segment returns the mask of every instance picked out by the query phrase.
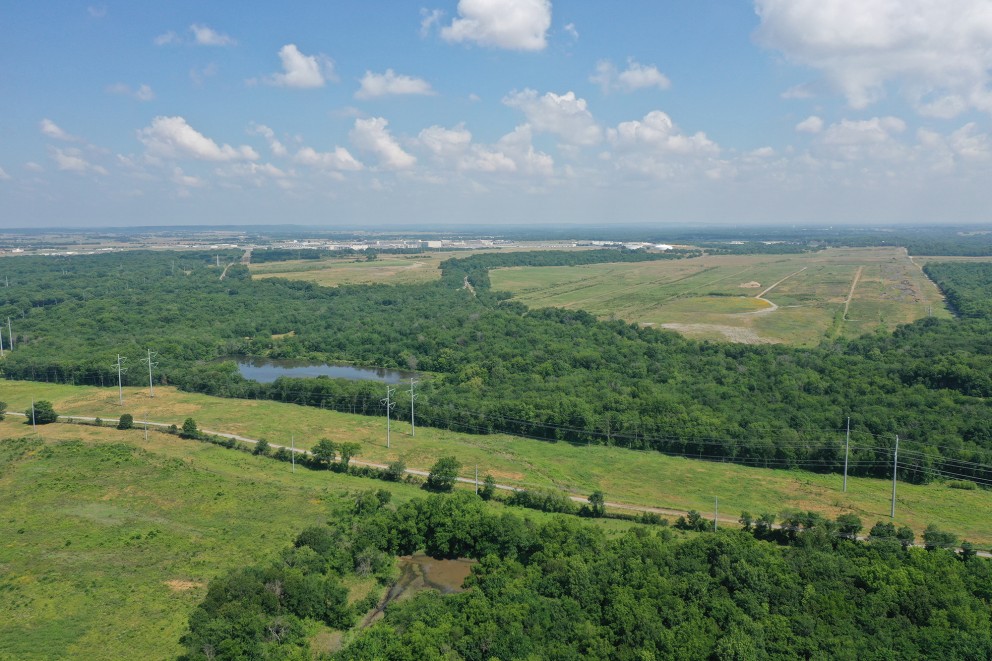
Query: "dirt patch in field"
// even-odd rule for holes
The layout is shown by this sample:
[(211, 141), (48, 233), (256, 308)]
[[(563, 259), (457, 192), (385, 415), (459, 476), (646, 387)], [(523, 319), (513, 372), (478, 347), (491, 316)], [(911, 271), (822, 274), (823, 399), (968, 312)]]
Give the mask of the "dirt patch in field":
[(664, 328), (672, 330), (691, 336), (720, 334), (726, 339), (732, 342), (748, 344), (758, 344), (773, 343), (772, 341), (761, 337), (751, 329), (733, 326), (714, 324), (698, 324), (667, 323), (660, 325)]
[(202, 583), (193, 581), (177, 579), (172, 579), (174, 580), (165, 581), (165, 585), (169, 587), (174, 592), (184, 592), (203, 587)]
[(742, 283), (738, 286), (741, 288), (752, 289), (756, 289), (761, 287), (760, 283), (756, 281), (749, 281), (751, 282)]
[[(500, 471), (492, 470), (488, 472), (498, 481), (502, 480), (507, 481), (522, 481), (525, 476), (522, 472)], [(480, 476), (480, 485), (483, 481), (483, 476)]]

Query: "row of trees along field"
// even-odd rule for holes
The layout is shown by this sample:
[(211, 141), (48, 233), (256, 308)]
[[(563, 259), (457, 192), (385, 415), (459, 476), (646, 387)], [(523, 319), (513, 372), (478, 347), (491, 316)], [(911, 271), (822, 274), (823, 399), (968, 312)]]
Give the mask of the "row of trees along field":
[[(347, 362), (423, 370), (417, 423), (473, 433), (507, 432), (549, 441), (609, 444), (761, 466), (840, 471), (844, 458), (844, 426), (851, 417), (851, 474), (888, 476), (896, 433), (901, 437), (899, 478), (919, 482), (940, 478), (992, 482), (992, 320), (985, 312), (992, 290), (992, 271), (963, 264), (950, 269), (928, 268), (957, 307), (977, 310), (970, 317), (953, 320), (925, 319), (890, 333), (832, 342), (810, 349), (701, 342), (619, 321), (601, 321), (586, 312), (556, 309), (530, 310), (489, 287), (487, 273), (490, 268), (524, 264), (560, 265), (638, 259), (678, 259), (687, 254), (599, 251), (483, 254), (444, 262), (441, 281), (414, 285), (360, 285), (331, 288), (275, 278), (253, 281), (247, 268), (233, 264), (222, 281), (215, 253), (127, 252), (94, 256), (9, 258), (1, 263), (10, 287), (0, 287), (0, 318), (12, 317), (16, 347), (1, 365), (7, 378), (109, 386), (117, 384), (116, 355), (123, 354), (135, 368), (149, 349), (157, 353), (156, 382), (219, 396), (265, 398), (370, 415), (382, 415), (382, 385), (323, 378), (261, 384), (243, 380), (233, 363), (217, 360), (232, 355)], [(139, 385), (147, 381), (144, 369), (130, 369), (124, 384)], [(240, 258), (240, 252), (221, 253), (221, 267)], [(409, 404), (400, 392), (399, 411)], [(467, 277), (475, 293), (462, 287)]]
[(378, 578), (383, 587), (395, 581), (394, 558), (421, 550), (434, 557), (478, 559), (463, 593), (444, 595), (432, 590), (386, 606), (384, 619), (347, 637), (343, 649), (322, 657), (342, 660), (499, 659), (792, 659), (796, 658), (985, 659), (992, 657), (992, 563), (937, 548), (906, 548), (879, 523), (870, 542), (855, 541), (821, 520), (777, 537), (780, 545), (756, 539), (769, 533), (728, 530), (685, 538), (666, 529), (635, 528), (615, 536), (563, 516), (538, 524), (511, 513), (493, 511), (474, 495), (463, 492), (412, 500), (394, 508), (386, 491), (361, 493), (350, 507), (332, 515), (329, 524), (307, 528), (276, 558), (234, 571), (210, 582), (205, 600), (190, 617), (186, 659), (295, 658), (311, 653), (310, 640), (323, 627), (347, 630), (377, 606), (382, 589), (374, 589), (349, 608), (341, 579), (353, 575)]

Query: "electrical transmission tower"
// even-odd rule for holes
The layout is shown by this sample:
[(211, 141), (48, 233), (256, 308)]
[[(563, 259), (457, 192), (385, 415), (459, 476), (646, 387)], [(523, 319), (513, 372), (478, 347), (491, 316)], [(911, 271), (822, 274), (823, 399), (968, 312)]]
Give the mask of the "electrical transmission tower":
[(150, 398), (154, 397), (152, 373), (152, 368), (158, 365), (152, 362), (152, 358), (158, 354), (152, 353), (149, 348), (147, 358), (142, 360), (141, 362), (146, 362), (148, 366), (149, 386)]
[(415, 420), (414, 403), (416, 396), (414, 389), (414, 387), (418, 382), (411, 377), (410, 382), (410, 404), (411, 426), (411, 436), (414, 437), (415, 435)]
[(391, 411), (395, 406), (395, 401), (391, 401), (391, 398), (396, 389), (392, 388), (387, 385), (387, 390), (386, 397), (380, 401), (385, 405), (387, 424), (387, 448), (390, 448), (390, 415)]
[(117, 366), (119, 385), (119, 399), (120, 405), (123, 405), (122, 377), (127, 370), (123, 367), (123, 363), (127, 360), (119, 354), (117, 356), (116, 368)]

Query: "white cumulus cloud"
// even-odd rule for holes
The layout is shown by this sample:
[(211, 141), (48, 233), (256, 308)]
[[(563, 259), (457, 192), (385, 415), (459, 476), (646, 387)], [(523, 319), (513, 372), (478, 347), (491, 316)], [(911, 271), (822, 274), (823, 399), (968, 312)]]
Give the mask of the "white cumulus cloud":
[(71, 148), (65, 149), (52, 148), (51, 153), (56, 165), (59, 170), (73, 172), (81, 174), (92, 172), (103, 175), (107, 174), (106, 169), (101, 166), (93, 164), (87, 161), (78, 149)]
[(668, 178), (695, 169), (703, 172), (706, 176), (720, 178), (725, 164), (716, 160), (720, 150), (718, 145), (712, 141), (702, 131), (689, 135), (682, 132), (667, 114), (659, 110), (651, 111), (641, 119), (622, 122), (608, 131), (608, 140), (614, 148), (614, 158), (619, 168), (651, 177)]
[(888, 87), (893, 86), (909, 99), (920, 113), (940, 117), (952, 117), (970, 108), (992, 112), (992, 93), (989, 89), (989, 71), (992, 66), (992, 2), (981, 0), (754, 0), (761, 23), (754, 36), (762, 45), (781, 51), (793, 62), (818, 70), (832, 86), (841, 92), (853, 108), (864, 108), (885, 96)]
[(39, 128), (44, 135), (51, 138), (71, 142), (78, 142), (79, 138), (68, 133), (61, 128), (51, 120), (47, 118), (43, 118), (39, 124)]
[(269, 85), (299, 88), (316, 88), (324, 86), (328, 80), (335, 81), (335, 76), (332, 61), (324, 55), (304, 55), (295, 44), (287, 44), (280, 49), (279, 54), (283, 69), (283, 73), (276, 73), (262, 79)]
[(149, 101), (155, 98), (154, 92), (148, 84), (142, 84), (136, 88), (132, 88), (128, 85), (124, 83), (116, 83), (106, 88), (109, 93), (130, 97), (140, 101)]
[(453, 130), (435, 125), (422, 130), (418, 136), (417, 142), (431, 153), (442, 166), (463, 171), (474, 171), (491, 173), (500, 172), (513, 172), (517, 170), (516, 162), (500, 150), (473, 143), (471, 133), (460, 123)]
[(220, 33), (205, 25), (199, 24), (192, 24), (189, 29), (193, 36), (194, 42), (199, 45), (212, 46), (229, 46), (238, 43), (233, 38), (225, 34)]
[(267, 126), (258, 124), (260, 125), (252, 125), (249, 129), (249, 134), (262, 136), (266, 139), (273, 154), (278, 157), (285, 157), (288, 153), (287, 148), (277, 139), (273, 130)]
[(355, 93), (355, 97), (361, 99), (368, 99), (394, 95), (431, 95), (435, 94), (430, 84), (425, 80), (404, 75), (397, 75), (393, 69), (387, 69), (385, 73), (379, 75), (367, 70), (361, 81), (360, 89)]
[(795, 131), (816, 134), (822, 131), (824, 124), (822, 118), (812, 115), (795, 125)]
[(7, 180), (11, 179), (10, 175), (1, 167), (0, 168), (0, 180)]
[(388, 131), (388, 121), (381, 117), (364, 119), (356, 119), (354, 127), (350, 133), (350, 139), (360, 150), (371, 153), (378, 157), (380, 165), (387, 169), (401, 170), (413, 167), (416, 163), (417, 158), (406, 152)]
[(153, 158), (163, 158), (167, 159), (184, 158), (216, 162), (246, 160), (257, 160), (260, 155), (250, 146), (233, 147), (227, 144), (219, 145), (214, 141), (191, 127), (182, 116), (171, 117), (159, 116), (153, 119), (151, 124), (138, 132), (138, 139), (145, 145), (148, 155)]
[(364, 168), (363, 164), (353, 157), (351, 153), (345, 148), (338, 146), (331, 152), (318, 152), (310, 147), (302, 147), (294, 157), (298, 163), (323, 169), (346, 171), (358, 171)]
[(594, 73), (589, 78), (590, 82), (600, 85), (605, 93), (616, 91), (631, 92), (643, 89), (652, 88), (666, 90), (671, 87), (671, 81), (654, 65), (644, 65), (630, 58), (626, 69), (620, 72), (610, 60), (602, 60), (598, 62)]
[(904, 158), (907, 148), (895, 137), (906, 130), (906, 124), (902, 119), (890, 116), (872, 118), (865, 120), (842, 120), (827, 127), (820, 138), (818, 154), (832, 158), (850, 161), (897, 160)]
[(534, 130), (553, 133), (571, 145), (584, 146), (596, 145), (602, 138), (602, 129), (596, 122), (588, 108), (585, 99), (577, 98), (573, 91), (560, 95), (550, 92), (538, 97), (536, 90), (526, 89), (519, 92), (513, 92), (503, 99), (504, 104), (521, 110)]
[(450, 42), (470, 42), (485, 46), (524, 51), (542, 51), (547, 45), (546, 35), (551, 23), (551, 0), (460, 0), (457, 7), (458, 17), (440, 31), (441, 37)]

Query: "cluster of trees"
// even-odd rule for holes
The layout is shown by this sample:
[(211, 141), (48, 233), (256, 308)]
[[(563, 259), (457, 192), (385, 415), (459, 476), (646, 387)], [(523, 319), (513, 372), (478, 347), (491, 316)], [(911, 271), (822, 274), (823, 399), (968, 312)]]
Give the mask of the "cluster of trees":
[[(444, 595), (429, 591), (387, 606), (383, 620), (354, 634), (345, 648), (329, 656), (338, 660), (391, 659), (595, 658), (608, 659), (683, 658), (929, 658), (984, 659), (992, 655), (992, 564), (933, 547), (929, 550), (886, 542), (890, 536), (882, 523), (872, 529), (872, 542), (858, 542), (847, 534), (824, 535), (815, 524), (777, 545), (741, 530), (682, 537), (663, 527), (654, 533), (639, 526), (617, 536), (564, 517), (539, 523), (489, 509), (481, 500), (463, 493), (412, 500), (394, 508), (385, 493), (366, 492), (325, 526), (309, 528), (263, 574), (259, 568), (240, 570), (211, 583), (206, 601), (190, 620), (191, 633), (184, 638), (189, 659), (204, 659), (208, 649), (219, 658), (235, 658), (220, 649), (256, 656), (263, 650), (288, 656), (307, 647), (305, 640), (287, 634), (282, 640), (272, 628), (273, 617), (291, 622), (281, 571), (307, 571), (325, 581), (357, 572), (389, 581), (393, 556), (424, 550), (435, 558), (477, 558), (464, 593)], [(340, 629), (355, 621), (360, 609), (376, 607), (374, 596), (339, 617), (324, 618), (316, 612), (308, 617)], [(208, 627), (211, 613), (238, 616)], [(227, 609), (219, 603), (226, 596), (237, 606)], [(836, 525), (857, 526), (858, 522), (837, 520)]]
[[(489, 290), (485, 274), (491, 266), (584, 260), (673, 258), (678, 255), (611, 250), (595, 251), (483, 254), (445, 262), (442, 282), (396, 286), (374, 285), (330, 288), (279, 279), (252, 280), (244, 266), (233, 265), (222, 282), (211, 253), (133, 252), (70, 258), (19, 258), (4, 261), (13, 285), (0, 289), (0, 318), (11, 315), (17, 344), (2, 366), (6, 378), (116, 386), (115, 358), (118, 352), (138, 363), (149, 347), (158, 353), (155, 381), (213, 395), (270, 399), (369, 415), (383, 415), (381, 384), (330, 379), (280, 379), (269, 385), (244, 380), (233, 363), (216, 362), (221, 356), (238, 355), (351, 362), (385, 367), (414, 368), (430, 373), (419, 389), (417, 423), (471, 433), (505, 432), (550, 441), (607, 444), (759, 466), (838, 471), (844, 466), (844, 422), (852, 420), (850, 472), (855, 475), (888, 475), (895, 435), (900, 434), (900, 479), (923, 482), (936, 478), (992, 483), (992, 320), (982, 316), (956, 320), (924, 319), (894, 332), (832, 342), (810, 349), (697, 342), (671, 333), (615, 321), (601, 321), (583, 311), (529, 309)], [(992, 301), (992, 274), (968, 264), (937, 279), (946, 290), (967, 301)], [(146, 375), (132, 369), (124, 383), (139, 386)], [(477, 296), (461, 289), (465, 277), (475, 278)], [(396, 411), (409, 410), (401, 392)]]

